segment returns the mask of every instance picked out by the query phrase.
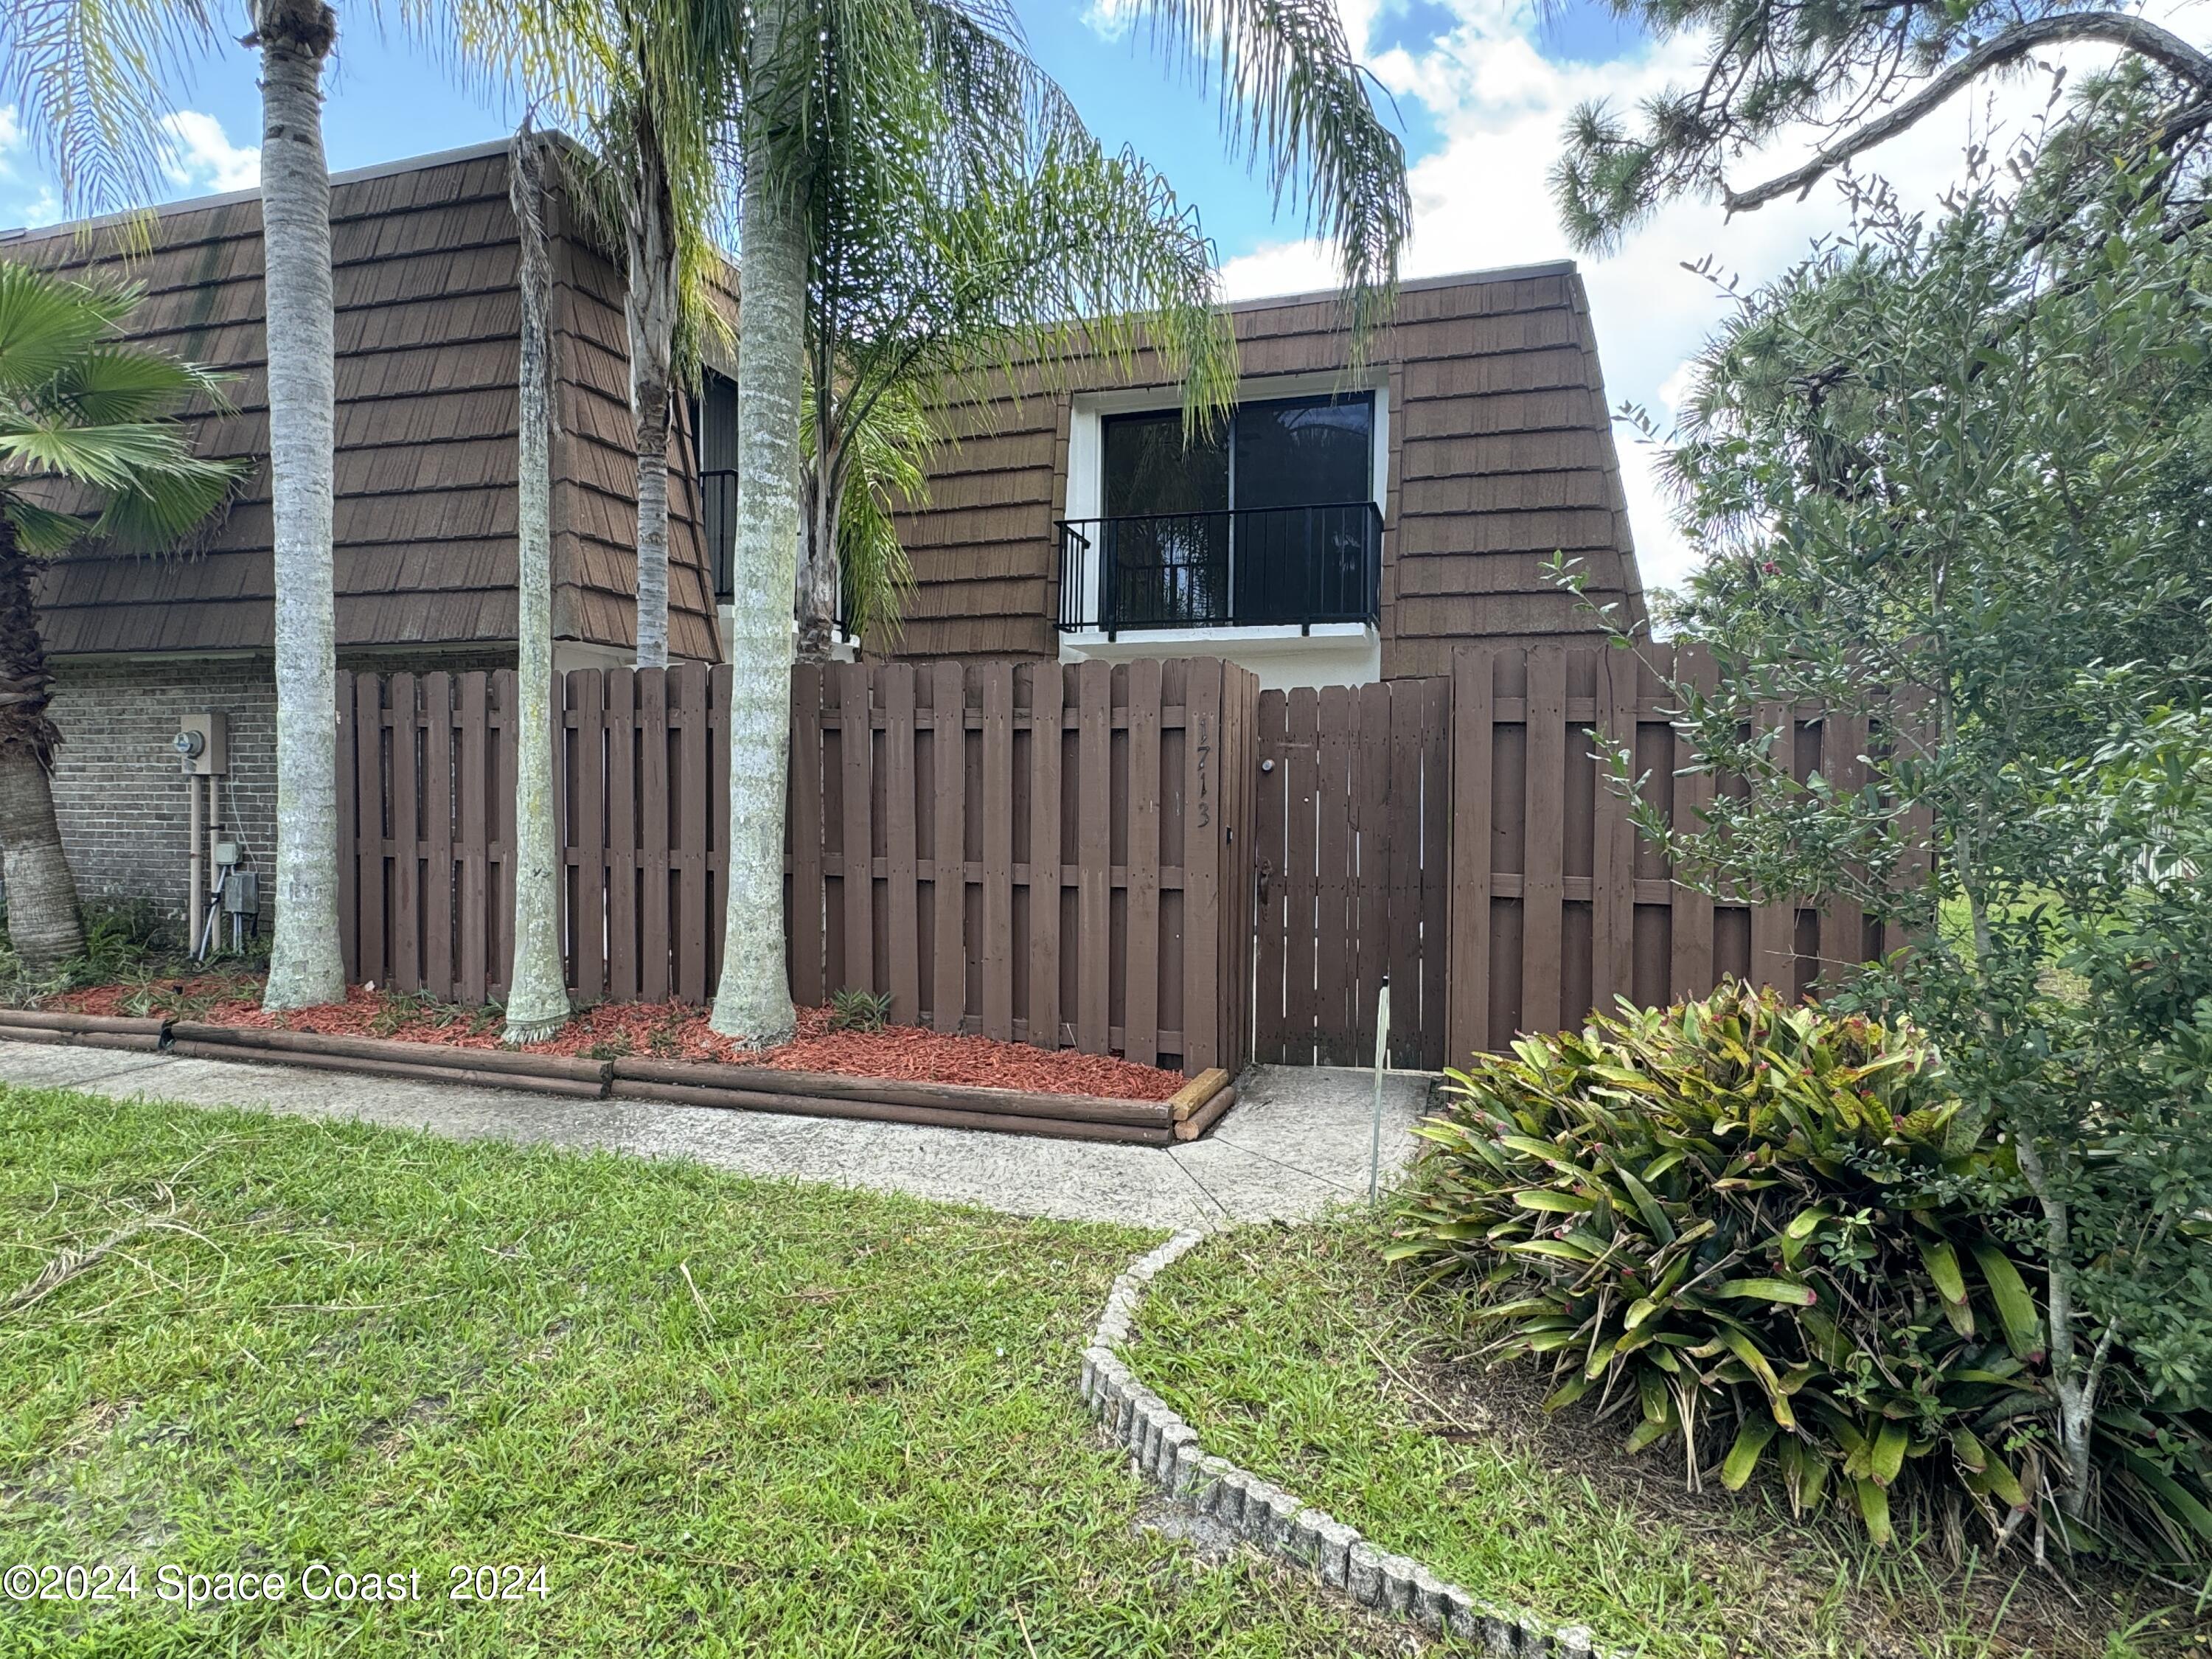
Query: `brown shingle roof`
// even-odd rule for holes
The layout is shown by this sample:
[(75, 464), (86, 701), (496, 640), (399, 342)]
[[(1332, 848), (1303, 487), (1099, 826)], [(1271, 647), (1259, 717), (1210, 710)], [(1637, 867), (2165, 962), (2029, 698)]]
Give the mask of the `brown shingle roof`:
[[(339, 648), (496, 644), (514, 638), (517, 344), (516, 243), (504, 143), (334, 179), (331, 202), (337, 359), (336, 562)], [(232, 374), (230, 413), (198, 412), (200, 453), (252, 457), (262, 462), (197, 556), (161, 560), (80, 557), (57, 562), (41, 579), (42, 626), (53, 654), (264, 649), (271, 644), (271, 574), (259, 199), (246, 192), (159, 210), (148, 255), (125, 262), (107, 240), (70, 226), (0, 240), (0, 253), (70, 272), (119, 275), (146, 289), (131, 335)], [(634, 493), (620, 270), (560, 222), (554, 214), (561, 428), (556, 448), (556, 628), (561, 637), (625, 649), (634, 642)], [(672, 483), (672, 649), (680, 657), (714, 659), (719, 653), (691, 486), (681, 477)], [(689, 439), (677, 435), (671, 465), (688, 467)]]

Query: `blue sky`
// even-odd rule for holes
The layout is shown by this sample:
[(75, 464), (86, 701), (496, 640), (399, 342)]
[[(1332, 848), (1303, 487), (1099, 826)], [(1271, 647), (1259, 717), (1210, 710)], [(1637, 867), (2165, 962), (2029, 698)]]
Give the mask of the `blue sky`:
[[(1406, 274), (1415, 276), (1567, 257), (1545, 184), (1567, 110), (1586, 97), (1629, 103), (1695, 70), (1695, 42), (1654, 43), (1590, 0), (1341, 0), (1348, 33), (1384, 88), (1386, 112), (1407, 142), (1417, 216)], [(1224, 154), (1218, 106), (1208, 88), (1170, 68), (1116, 16), (1127, 0), (1015, 0), (1036, 57), (1063, 84), (1103, 140), (1133, 145), (1166, 171), (1219, 246), (1229, 293), (1238, 297), (1327, 287), (1330, 265), (1294, 215), (1278, 219), (1262, 188)], [(1708, 253), (1754, 281), (1782, 268), (1841, 216), (1831, 198), (1723, 222), (1716, 208), (1688, 202), (1669, 209), (1609, 259), (1583, 262), (1610, 398), (1646, 405), (1664, 422), (1687, 380), (1686, 362), (1722, 313), (1712, 285), (1681, 268)], [(325, 141), (334, 170), (369, 165), (502, 137), (521, 114), (514, 101), (461, 90), (435, 59), (377, 26), (365, 8), (339, 2), (343, 25), (325, 107)], [(172, 198), (251, 185), (258, 176), (258, 100), (252, 55), (227, 44), (173, 90), (177, 143), (168, 175)], [(1648, 456), (1623, 432), (1621, 447), (1632, 520), (1648, 581), (1677, 580), (1691, 558), (1654, 483)], [(50, 178), (9, 109), (0, 108), (0, 227), (62, 216)], [(1959, 147), (1988, 115), (1965, 110), (1927, 126), (1884, 156), (1888, 175), (1932, 192), (1955, 171)], [(1743, 164), (1747, 178), (1780, 169), (1794, 159), (1787, 144)]]

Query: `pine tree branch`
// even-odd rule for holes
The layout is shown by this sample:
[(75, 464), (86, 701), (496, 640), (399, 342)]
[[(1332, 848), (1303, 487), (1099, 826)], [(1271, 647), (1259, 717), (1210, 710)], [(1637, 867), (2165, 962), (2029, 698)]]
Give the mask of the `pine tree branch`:
[(1802, 167), (1741, 192), (1723, 186), (1723, 204), (1729, 215), (1752, 210), (1792, 193), (1802, 196), (1829, 173), (1913, 126), (1984, 74), (2016, 61), (2040, 47), (2072, 41), (2097, 41), (2115, 45), (2152, 61), (2197, 88), (2212, 92), (2212, 58), (2171, 31), (2138, 16), (2114, 12), (2089, 12), (2045, 17), (2014, 26), (1969, 50), (1917, 93), (1826, 147)]

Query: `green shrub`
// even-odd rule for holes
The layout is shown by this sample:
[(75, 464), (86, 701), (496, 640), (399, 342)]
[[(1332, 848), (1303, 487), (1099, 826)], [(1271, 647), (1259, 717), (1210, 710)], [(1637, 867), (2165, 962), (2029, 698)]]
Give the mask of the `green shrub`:
[(2124, 1385), (2108, 1390), (2097, 1428), (2098, 1502), (2087, 1524), (2063, 1521), (2049, 1500), (2054, 1441), (2036, 1262), (2023, 1254), (2007, 1215), (1979, 1210), (1966, 1194), (2008, 1187), (2009, 1150), (1966, 1115), (1915, 1032), (1832, 1015), (1730, 984), (1705, 1000), (1593, 1021), (1583, 1032), (1517, 1041), (1513, 1057), (1486, 1056), (1454, 1079), (1451, 1108), (1419, 1131), (1431, 1143), (1398, 1206), (1386, 1255), (1444, 1275), (1475, 1273), (1486, 1291), (1474, 1315), (1493, 1357), (1547, 1356), (1559, 1381), (1553, 1408), (1593, 1395), (1604, 1415), (1633, 1416), (1627, 1450), (1679, 1443), (1693, 1483), (1717, 1460), (1722, 1484), (1739, 1489), (1763, 1466), (1778, 1472), (1796, 1511), (1846, 1504), (1878, 1542), (1891, 1539), (1900, 1510), (1958, 1538), (1971, 1511), (2002, 1540), (2033, 1522), (2069, 1544), (2167, 1561), (2203, 1557), (2212, 1534), (2212, 1426), (2202, 1415), (2148, 1413)]
[(829, 1029), (834, 1031), (875, 1032), (884, 1030), (888, 1022), (892, 998), (887, 994), (875, 994), (863, 988), (847, 988), (833, 994)]

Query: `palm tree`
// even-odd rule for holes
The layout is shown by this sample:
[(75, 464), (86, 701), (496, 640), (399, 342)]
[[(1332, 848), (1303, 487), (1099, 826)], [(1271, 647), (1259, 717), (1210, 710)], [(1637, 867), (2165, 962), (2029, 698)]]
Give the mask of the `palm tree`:
[[(809, 194), (830, 139), (849, 166), (860, 145), (890, 145), (915, 123), (1000, 140), (1079, 125), (1057, 88), (1026, 56), (1009, 13), (993, 0), (882, 0), (864, 13), (829, 0), (753, 0), (739, 40), (742, 348), (738, 378), (740, 489), (733, 610), (729, 860), (723, 963), (711, 1024), (742, 1043), (781, 1042), (795, 1026), (784, 965), (781, 865), (794, 584), (803, 501), (799, 437), (807, 369), (807, 289), (816, 243)], [(1202, 76), (1218, 64), (1235, 147), (1265, 173), (1278, 197), (1303, 204), (1314, 232), (1336, 246), (1358, 340), (1387, 305), (1410, 214), (1401, 147), (1374, 112), (1333, 0), (1144, 0), (1141, 17), (1154, 44)]]
[[(800, 555), (796, 599), (799, 656), (811, 661), (827, 660), (836, 627), (842, 621), (854, 636), (884, 640), (896, 635), (913, 586), (912, 566), (897, 534), (894, 514), (927, 504), (927, 461), (939, 441), (919, 389), (907, 385), (889, 386), (863, 413), (848, 414), (849, 389), (821, 399), (810, 383), (802, 433), (806, 543)], [(836, 458), (826, 461), (819, 443), (823, 420), (845, 422)], [(823, 491), (835, 491), (836, 500), (824, 509)]]
[(223, 407), (216, 379), (198, 367), (112, 338), (138, 301), (137, 292), (67, 281), (25, 264), (0, 264), (0, 823), (10, 940), (25, 968), (41, 974), (84, 948), (76, 889), (58, 831), (49, 767), (59, 735), (47, 714), (52, 681), (31, 595), (31, 563), (90, 538), (110, 548), (166, 551), (215, 510), (242, 469), (240, 464), (197, 459), (176, 410), (194, 396)]
[(552, 274), (543, 217), (549, 145), (526, 125), (511, 149), (510, 195), (519, 227), (521, 310), (518, 414), (518, 637), (514, 921), (504, 1035), (508, 1042), (532, 1042), (552, 1036), (570, 1015), (559, 936), (561, 862), (553, 799), (552, 708), (552, 580), (550, 492)]
[(717, 258), (708, 236), (720, 203), (718, 148), (734, 115), (726, 33), (734, 9), (690, 0), (618, 0), (599, 17), (608, 37), (598, 55), (604, 66), (588, 118), (592, 161), (574, 157), (570, 173), (579, 205), (600, 234), (623, 249), (627, 270), (625, 310), (636, 461), (636, 665), (665, 667), (668, 659), (668, 450), (672, 395), (700, 332), (717, 330), (720, 317), (705, 300), (705, 281)]
[[(328, 184), (321, 126), (322, 69), (337, 37), (337, 16), (322, 0), (247, 0), (251, 45), (260, 55), (267, 382), (272, 492), (278, 842), (275, 862), (276, 927), (264, 1006), (278, 1010), (338, 1000), (345, 994), (337, 913), (335, 723), (335, 596), (331, 538), (335, 380)], [(165, 88), (220, 45), (222, 9), (211, 0), (0, 0), (0, 87), (21, 106), (32, 141), (54, 161), (65, 200), (88, 211), (135, 207), (155, 196), (167, 154)], [(572, 48), (587, 0), (453, 0), (446, 6), (386, 0), (424, 39), (447, 39), (464, 58), (549, 88), (567, 88), (600, 73), (596, 55)], [(143, 223), (132, 223), (125, 235), (143, 242)]]
[[(1063, 106), (1034, 132), (964, 133), (955, 121), (914, 121), (894, 145), (830, 144), (814, 185), (815, 245), (810, 285), (805, 530), (799, 581), (799, 653), (826, 657), (842, 587), (854, 633), (895, 621), (904, 557), (880, 545), (890, 522), (869, 507), (886, 493), (849, 474), (883, 454), (885, 437), (927, 422), (927, 404), (951, 383), (984, 397), (986, 379), (1012, 381), (1022, 370), (1056, 384), (1075, 347), (1125, 363), (1148, 335), (1183, 375), (1186, 416), (1195, 427), (1225, 410), (1236, 384), (1236, 341), (1218, 306), (1213, 247), (1164, 178), (1131, 152), (1109, 156)], [(868, 534), (848, 538), (842, 515), (857, 506)]]

